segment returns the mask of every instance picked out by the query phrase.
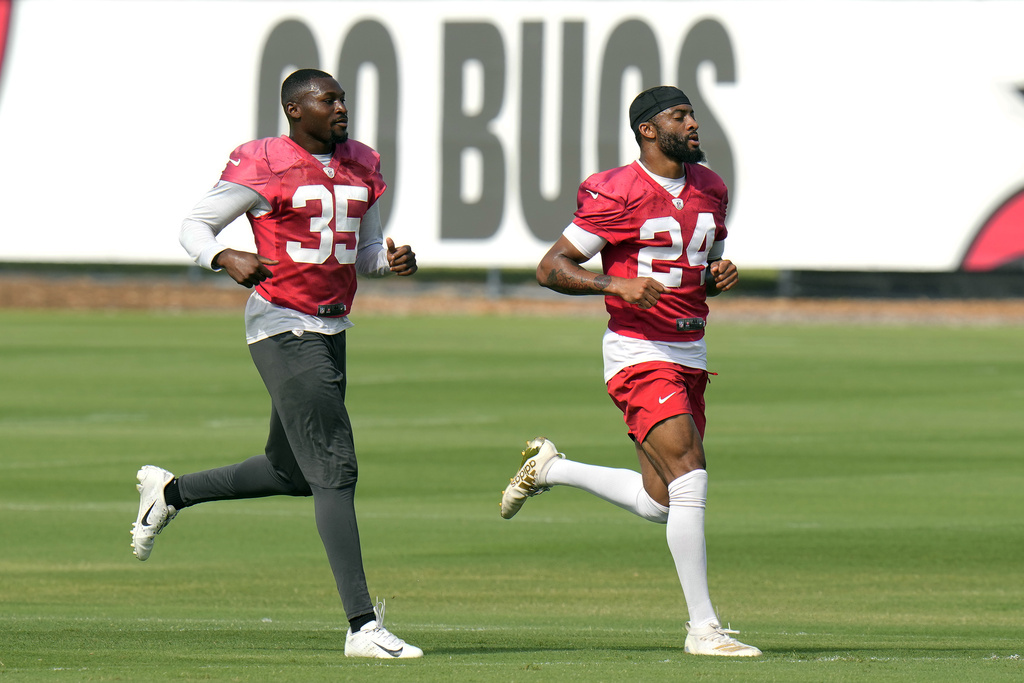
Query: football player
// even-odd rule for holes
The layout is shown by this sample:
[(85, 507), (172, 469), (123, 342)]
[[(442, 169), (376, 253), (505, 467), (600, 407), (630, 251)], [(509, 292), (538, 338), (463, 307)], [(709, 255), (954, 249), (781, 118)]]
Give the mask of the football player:
[[(728, 192), (721, 178), (704, 165), (694, 110), (685, 94), (676, 87), (660, 86), (639, 93), (629, 108), (630, 124), (640, 148), (639, 161), (590, 176), (579, 186), (576, 216), (537, 266), (538, 283), (562, 294), (603, 294), (610, 321), (603, 340), (604, 376), (610, 396), (623, 415), (639, 461), (640, 471), (600, 467), (567, 459), (550, 440), (542, 437), (528, 441), (521, 467), (502, 494), (501, 517), (512, 518), (528, 498), (558, 485), (578, 487), (648, 520), (667, 525), (666, 534), (689, 613), (684, 650), (690, 654), (751, 657), (762, 652), (733, 638), (737, 632), (721, 627), (709, 596), (704, 530), (708, 478), (702, 441), (705, 427), (704, 393), (708, 380), (704, 329), (708, 313), (707, 297), (733, 288), (738, 280), (737, 266), (722, 257)], [(603, 273), (593, 273), (581, 265), (600, 253)]]
[[(140, 509), (132, 530), (134, 554), (142, 561), (150, 557), (155, 537), (182, 509), (207, 501), (251, 498), (275, 495), (312, 496), (316, 522), (349, 623), (345, 647), (346, 656), (390, 659), (422, 656), (422, 650), (403, 641), (384, 627), (383, 603), (373, 604), (367, 590), (354, 506), (357, 466), (350, 421), (346, 408), (346, 331), (349, 327), (357, 276), (413, 275), (418, 268), (413, 250), (384, 239), (377, 202), (386, 188), (376, 151), (349, 137), (345, 91), (329, 73), (304, 68), (285, 78), (280, 96), (289, 126), (289, 135), (246, 142), (230, 153), (219, 182), (202, 198), (180, 228), (180, 243), (200, 267), (224, 271), (238, 284), (254, 289), (244, 311), (249, 351), (271, 397), (271, 420), (265, 451), (239, 463), (176, 477), (162, 468), (147, 465), (138, 471)], [(256, 254), (227, 248), (216, 239), (221, 230), (244, 213), (253, 229)]]

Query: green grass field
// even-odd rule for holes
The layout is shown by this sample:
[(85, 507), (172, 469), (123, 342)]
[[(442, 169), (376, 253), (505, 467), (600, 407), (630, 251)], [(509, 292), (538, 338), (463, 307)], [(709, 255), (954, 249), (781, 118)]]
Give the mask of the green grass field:
[(1, 313), (0, 319), (0, 680), (447, 681), (994, 681), (1024, 679), (1024, 360), (1021, 326), (989, 328), (711, 325), (708, 451), (711, 478), (707, 528), (711, 592), (720, 616), (766, 653), (754, 661), (702, 658), (682, 654), (685, 607), (660, 528), (576, 490), (558, 489), (529, 503), (512, 522), (499, 519), (498, 500), (526, 439), (545, 434), (571, 457), (606, 465), (635, 466), (624, 428), (601, 383), (599, 347), (604, 318), (430, 317), (360, 317), (350, 335), (350, 404), (361, 462), (358, 508), (371, 593), (387, 599), (389, 627), (427, 652), (420, 661), (368, 662), (343, 657), (345, 623), (306, 498), (211, 503), (186, 510), (162, 534), (148, 563), (131, 556), (129, 530), (136, 513), (135, 470), (148, 462), (182, 473), (237, 461), (262, 450), (269, 403), (243, 343), (240, 314)]

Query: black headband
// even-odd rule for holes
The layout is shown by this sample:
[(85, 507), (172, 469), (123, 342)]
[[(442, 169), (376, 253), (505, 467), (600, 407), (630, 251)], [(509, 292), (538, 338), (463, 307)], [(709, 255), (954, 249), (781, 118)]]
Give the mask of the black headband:
[(669, 108), (682, 104), (691, 105), (690, 101), (681, 90), (673, 86), (658, 86), (644, 91), (637, 96), (629, 107), (630, 127), (636, 134), (640, 124), (649, 120), (659, 113)]

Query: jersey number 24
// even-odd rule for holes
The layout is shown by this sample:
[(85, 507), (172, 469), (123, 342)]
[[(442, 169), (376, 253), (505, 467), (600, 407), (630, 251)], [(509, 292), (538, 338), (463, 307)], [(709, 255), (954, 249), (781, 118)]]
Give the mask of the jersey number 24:
[[(681, 287), (683, 278), (684, 268), (680, 266), (669, 267), (667, 271), (655, 272), (653, 266), (655, 261), (661, 262), (678, 263), (684, 252), (682, 225), (673, 217), (662, 217), (647, 220), (640, 228), (640, 239), (645, 240), (653, 240), (658, 233), (668, 233), (672, 244), (664, 246), (646, 246), (639, 249), (637, 277), (650, 277), (657, 280), (667, 287), (672, 288)], [(714, 215), (710, 213), (699, 213), (693, 233), (685, 248), (686, 262), (690, 267), (700, 267), (700, 285), (704, 284), (707, 256), (714, 241), (714, 232), (715, 228)]]

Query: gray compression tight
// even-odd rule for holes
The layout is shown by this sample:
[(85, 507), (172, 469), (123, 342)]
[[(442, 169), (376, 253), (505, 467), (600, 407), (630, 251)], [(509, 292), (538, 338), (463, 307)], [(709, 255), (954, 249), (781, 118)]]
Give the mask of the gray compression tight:
[(178, 482), (180, 494), (186, 505), (218, 500), (254, 498), (278, 495), (305, 496), (312, 495), (317, 526), (348, 618), (370, 613), (373, 609), (364, 575), (354, 504), (355, 485), (338, 489), (309, 486), (304, 490), (278, 474), (265, 455), (257, 455), (237, 464), (181, 476)]

